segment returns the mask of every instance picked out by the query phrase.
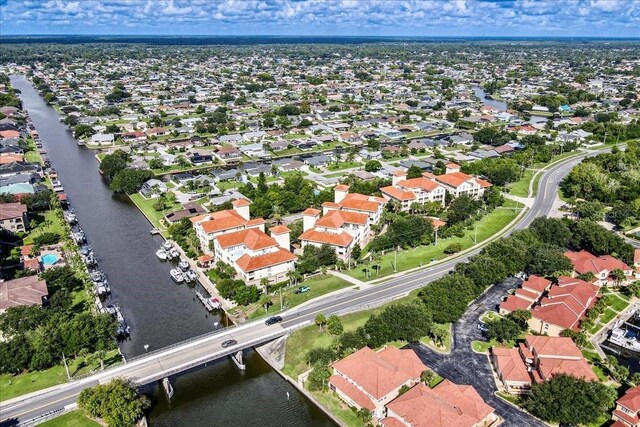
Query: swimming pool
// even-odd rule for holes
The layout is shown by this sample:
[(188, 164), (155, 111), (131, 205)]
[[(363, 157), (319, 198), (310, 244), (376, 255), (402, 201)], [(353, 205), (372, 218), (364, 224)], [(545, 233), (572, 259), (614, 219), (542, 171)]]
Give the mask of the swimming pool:
[(43, 264), (48, 265), (52, 265), (58, 262), (59, 258), (58, 254), (50, 253), (41, 256), (41, 260)]

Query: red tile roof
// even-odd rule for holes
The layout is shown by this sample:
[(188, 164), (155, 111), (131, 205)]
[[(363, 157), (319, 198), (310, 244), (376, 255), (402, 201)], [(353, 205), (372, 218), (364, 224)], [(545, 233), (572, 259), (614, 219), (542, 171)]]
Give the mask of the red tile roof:
[(10, 203), (6, 203), (0, 204), (0, 221), (16, 218), (22, 218), (27, 211), (27, 206), (19, 202), (12, 202)]
[[(248, 222), (234, 210), (224, 210), (192, 218), (192, 222), (199, 222), (205, 233), (209, 234), (212, 233), (240, 227), (246, 224)], [(211, 218), (206, 221), (205, 217)]]
[(321, 212), (320, 210), (313, 208), (309, 208), (304, 211), (303, 210), (303, 215), (306, 216), (316, 216), (320, 214)]
[(375, 410), (375, 405), (368, 396), (340, 375), (332, 375), (329, 379), (329, 383), (334, 386), (347, 396), (360, 407), (369, 409), (371, 411)]
[(629, 422), (634, 424), (640, 422), (640, 418), (637, 413), (640, 412), (640, 386), (636, 386), (627, 390), (623, 396), (617, 400), (617, 404), (618, 404), (634, 413), (632, 414), (628, 414), (620, 410), (615, 410), (614, 415)]
[(474, 427), (495, 411), (492, 407), (486, 404), (474, 388), (467, 385), (457, 385), (448, 380), (445, 380), (432, 389), (421, 383), (395, 399), (387, 405), (390, 411), (398, 415), (406, 424), (416, 427)]
[(388, 347), (383, 350), (376, 352), (368, 347), (365, 347), (333, 364), (333, 368), (343, 376), (349, 379), (376, 399), (380, 399), (409, 381), (419, 379), (422, 372), (428, 368), (420, 360), (413, 350), (409, 349), (402, 350), (395, 347)]
[(591, 272), (597, 275), (606, 270), (610, 272), (616, 269), (620, 269), (624, 271), (632, 270), (631, 268), (621, 261), (609, 255), (597, 256), (594, 255), (585, 250), (579, 252), (567, 251), (564, 255), (572, 261), (575, 271), (580, 274)]
[(368, 220), (368, 214), (338, 210), (333, 210), (326, 214), (315, 223), (316, 227), (324, 227), (337, 229), (342, 227), (345, 224), (355, 224), (362, 225), (366, 224)]
[(240, 198), (242, 199), (239, 199), (232, 201), (232, 205), (235, 207), (241, 207), (248, 206), (252, 203), (249, 200)]
[(0, 312), (15, 306), (30, 306), (42, 304), (42, 298), (48, 295), (48, 289), (45, 281), (40, 279), (37, 275), (34, 275), (5, 281), (0, 283)]
[(353, 236), (348, 233), (344, 231), (338, 234), (334, 233), (325, 232), (314, 229), (310, 229), (303, 233), (299, 236), (299, 240), (304, 241), (308, 241), (323, 244), (328, 244), (333, 246), (348, 247), (353, 240)]
[(291, 230), (285, 226), (281, 225), (277, 225), (273, 227), (268, 230), (273, 234), (280, 234), (289, 233)]
[(244, 245), (251, 250), (259, 250), (278, 245), (275, 239), (258, 229), (252, 228), (229, 233), (227, 233), (217, 236), (215, 239), (222, 248), (225, 248)]
[(383, 187), (379, 190), (384, 194), (386, 194), (392, 198), (403, 201), (408, 200), (413, 200), (417, 198), (414, 193), (410, 191), (405, 191), (395, 187), (391, 186), (386, 186), (388, 187)]
[(506, 300), (500, 303), (500, 309), (505, 310), (511, 312), (521, 309), (526, 310), (530, 308), (533, 302), (513, 295), (509, 295)]
[(523, 382), (531, 383), (531, 379), (524, 362), (517, 348), (492, 347), (491, 351), (496, 361), (498, 370), (504, 381)]
[(256, 256), (250, 256), (246, 253), (236, 260), (236, 264), (245, 272), (250, 272), (292, 261), (296, 261), (297, 257), (290, 252), (279, 247), (276, 251)]

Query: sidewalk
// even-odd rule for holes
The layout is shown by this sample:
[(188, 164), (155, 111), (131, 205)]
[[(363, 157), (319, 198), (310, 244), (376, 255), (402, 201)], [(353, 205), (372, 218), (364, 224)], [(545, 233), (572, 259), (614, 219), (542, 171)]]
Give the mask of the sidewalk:
[(366, 289), (372, 287), (371, 283), (364, 282), (360, 280), (343, 273), (335, 270), (328, 270), (327, 272), (332, 275), (337, 277), (343, 280), (351, 283), (355, 285), (360, 286), (361, 289)]

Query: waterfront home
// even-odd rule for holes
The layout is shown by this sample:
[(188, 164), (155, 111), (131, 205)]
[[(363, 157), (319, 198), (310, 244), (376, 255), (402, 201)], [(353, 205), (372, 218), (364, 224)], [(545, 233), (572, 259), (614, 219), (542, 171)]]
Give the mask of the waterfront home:
[(9, 307), (42, 305), (46, 304), (48, 300), (48, 290), (46, 282), (37, 275), (33, 275), (20, 278), (0, 282), (0, 314), (7, 310)]
[(6, 178), (19, 175), (24, 175), (31, 176), (35, 174), (42, 178), (43, 174), (42, 169), (40, 165), (35, 163), (17, 162), (12, 162), (4, 164), (0, 164), (0, 178)]
[[(592, 273), (595, 277), (594, 283), (600, 286), (621, 286), (628, 285), (635, 277), (635, 271), (625, 263), (609, 255), (596, 256), (585, 250), (579, 252), (567, 251), (564, 255), (571, 260), (573, 267), (573, 271), (572, 276), (576, 277), (582, 274), (588, 273)], [(624, 278), (615, 278), (613, 272), (617, 270), (623, 271)]]
[(113, 134), (95, 134), (91, 136), (91, 141), (89, 142), (93, 145), (100, 145), (98, 146), (107, 145), (113, 145), (115, 138)]
[(19, 202), (15, 202), (11, 203), (6, 203), (0, 204), (0, 229), (8, 231), (12, 233), (22, 232), (26, 231), (28, 226), (27, 213), (27, 206)]
[(164, 221), (169, 225), (175, 224), (184, 218), (189, 218), (193, 217), (197, 215), (205, 214), (207, 211), (199, 204), (194, 202), (190, 202), (183, 205), (182, 209), (174, 211), (167, 213), (164, 217)]
[(163, 182), (157, 179), (150, 179), (143, 184), (140, 190), (140, 194), (146, 198), (156, 198), (168, 191), (167, 185)]
[(382, 187), (380, 190), (383, 197), (387, 200), (394, 200), (400, 204), (400, 210), (406, 212), (410, 210), (411, 204), (416, 203), (436, 202), (444, 204), (446, 191), (444, 187), (434, 180), (429, 178), (431, 175), (424, 175), (418, 178), (406, 179), (406, 172), (402, 171), (396, 171), (393, 175), (391, 186)]
[(404, 386), (412, 386), (419, 382), (421, 375), (427, 368), (412, 349), (400, 349), (390, 346), (379, 351), (375, 351), (368, 347), (364, 347), (352, 354), (332, 364), (333, 374), (329, 379), (329, 388), (336, 393), (339, 398), (357, 409), (365, 408), (371, 412), (373, 417), (380, 419), (384, 417), (385, 411), (385, 406), (399, 395), (400, 389)]
[(610, 426), (613, 427), (635, 427), (640, 426), (640, 386), (636, 386), (628, 389), (623, 396), (616, 401), (616, 405), (611, 418), (616, 422)]
[[(334, 187), (334, 202), (327, 201), (322, 204), (323, 211), (323, 215), (327, 215), (330, 212), (335, 210), (358, 213), (365, 213), (368, 217), (368, 226), (377, 225), (379, 222), (387, 200), (383, 198), (374, 196), (370, 196), (357, 193), (349, 193), (349, 185), (340, 184)], [(367, 242), (369, 238), (365, 238), (363, 242)]]
[(599, 381), (586, 359), (570, 337), (555, 337), (540, 335), (527, 335), (523, 343), (518, 344), (518, 348), (510, 348), (492, 347), (490, 361), (505, 392), (512, 394), (527, 393), (533, 383), (540, 383), (549, 379), (556, 375), (567, 375), (591, 381)]
[(215, 154), (220, 160), (229, 162), (230, 161), (239, 161), (242, 157), (242, 153), (237, 147), (233, 146), (221, 146), (215, 150)]
[(250, 219), (249, 212), (250, 203), (246, 198), (233, 201), (233, 210), (226, 210), (197, 216), (191, 219), (204, 252), (212, 256), (216, 262), (221, 261), (231, 266), (236, 270), (237, 276), (248, 284), (260, 284), (261, 280), (266, 278), (270, 283), (278, 283), (287, 279), (287, 273), (295, 268), (297, 257), (290, 252), (289, 229), (282, 226), (273, 227), (268, 236), (264, 231), (265, 220), (261, 219)]
[(386, 405), (386, 417), (379, 421), (382, 426), (389, 427), (411, 426), (416, 427), (487, 427), (499, 424), (500, 419), (494, 412), (494, 407), (488, 406), (472, 385), (458, 385), (448, 380), (444, 380), (436, 386), (431, 388), (423, 383), (416, 385)]
[(326, 244), (334, 249), (338, 258), (345, 261), (350, 258), (352, 250), (357, 245), (363, 248), (370, 236), (369, 218), (369, 214), (338, 210), (330, 210), (320, 218), (320, 211), (316, 209), (310, 208), (303, 212), (303, 232), (299, 237), (300, 242), (303, 249), (308, 245), (320, 247)]
[(123, 133), (121, 137), (124, 142), (144, 142), (147, 140), (147, 136), (144, 132), (138, 131), (131, 131), (133, 132), (129, 132)]

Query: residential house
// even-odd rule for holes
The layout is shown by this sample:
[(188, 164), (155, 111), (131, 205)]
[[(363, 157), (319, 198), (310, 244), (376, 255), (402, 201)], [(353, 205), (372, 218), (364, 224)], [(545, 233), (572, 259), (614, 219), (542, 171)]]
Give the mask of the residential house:
[(540, 383), (549, 379), (556, 375), (567, 375), (591, 381), (599, 381), (585, 357), (570, 337), (553, 337), (542, 335), (527, 335), (523, 343), (518, 344), (518, 348), (512, 348), (492, 347), (490, 360), (502, 387), (509, 394), (520, 394), (528, 392), (533, 383)]
[(433, 176), (429, 174), (418, 178), (406, 179), (406, 172), (400, 171), (396, 171), (393, 176), (392, 185), (380, 188), (383, 197), (387, 200), (394, 200), (400, 203), (400, 211), (409, 211), (412, 203), (417, 203), (436, 202), (444, 204), (446, 191), (444, 187), (429, 177)]
[(381, 218), (387, 200), (383, 198), (374, 196), (370, 196), (357, 193), (349, 193), (349, 185), (340, 184), (335, 186), (334, 191), (334, 202), (325, 202), (322, 204), (323, 210), (323, 216), (333, 210), (339, 210), (358, 213), (363, 213), (368, 215), (368, 226), (377, 225)]
[(214, 150), (219, 159), (225, 161), (237, 161), (242, 158), (242, 154), (240, 150), (236, 147), (232, 146), (222, 146)]
[(316, 209), (310, 208), (303, 212), (303, 232), (299, 237), (303, 249), (308, 245), (319, 247), (326, 245), (333, 247), (338, 258), (345, 261), (349, 259), (353, 248), (357, 245), (363, 248), (370, 236), (369, 214), (342, 210), (328, 210), (326, 214), (320, 217), (320, 211)]
[(139, 192), (146, 198), (154, 198), (158, 197), (162, 194), (167, 193), (168, 189), (167, 185), (163, 182), (157, 179), (150, 179), (143, 184)]
[(372, 412), (373, 417), (382, 418), (385, 412), (385, 406), (398, 396), (400, 389), (404, 386), (412, 386), (419, 382), (421, 373), (427, 369), (412, 349), (400, 349), (390, 346), (377, 352), (366, 346), (332, 365), (333, 373), (329, 380), (329, 388), (337, 394), (348, 405), (358, 409), (365, 408)]
[(164, 221), (169, 225), (174, 224), (178, 222), (184, 218), (190, 218), (197, 215), (201, 215), (207, 212), (199, 203), (190, 202), (183, 205), (182, 209), (175, 211), (167, 213), (164, 217)]
[(483, 196), (485, 190), (491, 186), (490, 182), (459, 172), (447, 173), (440, 175), (434, 175), (429, 177), (444, 187), (447, 192), (451, 193), (454, 197), (458, 197), (462, 195), (466, 195), (477, 198)]
[(22, 232), (26, 231), (28, 227), (27, 212), (27, 206), (19, 202), (14, 202), (12, 203), (6, 203), (0, 204), (0, 228), (13, 233)]
[(34, 275), (0, 282), (0, 314), (12, 307), (21, 306), (26, 306), (43, 305), (47, 303), (48, 299), (48, 291), (46, 282), (37, 275)]
[(494, 412), (494, 408), (488, 405), (471, 385), (458, 385), (448, 380), (444, 380), (433, 388), (421, 383), (413, 387), (387, 404), (387, 416), (381, 420), (381, 425), (387, 427), (399, 427), (403, 426), (422, 427), (487, 427), (499, 424), (499, 418)]
[(91, 136), (91, 142), (89, 142), (93, 145), (113, 145), (115, 140), (115, 138), (113, 134), (95, 134)]
[[(613, 286), (628, 285), (635, 277), (634, 269), (623, 262), (609, 255), (596, 256), (585, 250), (579, 252), (567, 251), (564, 255), (571, 260), (574, 270), (572, 276), (577, 276), (588, 273), (592, 273), (595, 277), (594, 283), (600, 286), (606, 285)], [(622, 280), (618, 280), (611, 274), (616, 270), (621, 270), (625, 276)]]
[(297, 257), (289, 251), (289, 230), (285, 227), (275, 227), (270, 230), (271, 237), (264, 232), (264, 219), (250, 219), (249, 209), (250, 203), (247, 199), (239, 199), (232, 202), (233, 209), (201, 215), (191, 218), (202, 248), (205, 254), (213, 256), (215, 261), (221, 261), (234, 267), (238, 276), (248, 284), (259, 284), (264, 277), (272, 283), (280, 282), (287, 279), (287, 272), (294, 269)]
[(627, 390), (623, 396), (616, 401), (616, 405), (611, 418), (616, 422), (610, 427), (636, 427), (640, 426), (640, 386), (636, 386)]

